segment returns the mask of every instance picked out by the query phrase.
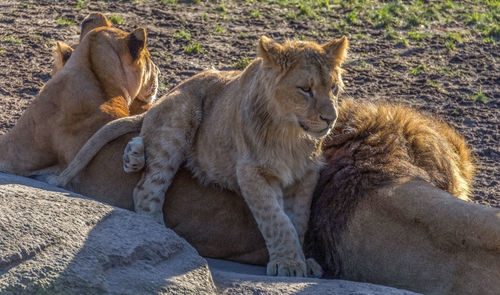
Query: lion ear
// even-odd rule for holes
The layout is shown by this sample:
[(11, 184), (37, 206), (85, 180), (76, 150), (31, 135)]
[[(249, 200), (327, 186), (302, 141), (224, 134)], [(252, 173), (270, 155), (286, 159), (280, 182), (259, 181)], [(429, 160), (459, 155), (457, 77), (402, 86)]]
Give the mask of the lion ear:
[(111, 27), (112, 25), (110, 21), (108, 20), (104, 14), (97, 12), (93, 12), (86, 16), (83, 21), (81, 26), (80, 41), (81, 43), (81, 41), (86, 34), (93, 29), (104, 26), (107, 27)]
[(134, 60), (138, 59), (144, 49), (146, 48), (147, 34), (145, 29), (141, 27), (140, 27), (131, 32), (127, 37), (127, 45), (129, 49), (131, 55)]
[(287, 61), (285, 57), (284, 52), (283, 46), (271, 39), (265, 36), (261, 36), (258, 46), (258, 55), (265, 61), (263, 62), (267, 64), (281, 69), (286, 68), (287, 64)]
[(56, 44), (53, 49), (54, 63), (54, 65), (53, 70), (51, 75), (53, 76), (64, 66), (71, 56), (72, 53), (74, 49), (72, 47), (65, 43), (57, 40)]
[(349, 42), (346, 36), (333, 40), (322, 45), (324, 51), (334, 67), (340, 67), (344, 61), (347, 54), (347, 51), (349, 46)]

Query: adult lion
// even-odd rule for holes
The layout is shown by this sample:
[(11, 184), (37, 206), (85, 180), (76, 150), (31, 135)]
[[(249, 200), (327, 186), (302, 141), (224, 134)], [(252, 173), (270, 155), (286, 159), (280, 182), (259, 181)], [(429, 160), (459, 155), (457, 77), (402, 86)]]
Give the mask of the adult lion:
[[(146, 45), (146, 30), (140, 27), (129, 34), (113, 27), (102, 14), (92, 13), (82, 23), (81, 42), (75, 50), (61, 43), (56, 45), (56, 60), (62, 60), (58, 65), (56, 61), (54, 75), (41, 90), (37, 97), (9, 133), (0, 137), (0, 145), (2, 149), (0, 156), (0, 171), (24, 175), (33, 175), (59, 171), (66, 166), (86, 140), (98, 129), (107, 122), (115, 118), (129, 115), (132, 106), (136, 106), (136, 112), (144, 111), (148, 104), (155, 98), (157, 86), (157, 69), (151, 60)], [(66, 65), (61, 66), (67, 58)]]
[[(463, 139), (452, 130), (411, 110), (388, 106), (360, 103), (344, 100), (341, 105), (337, 125), (332, 137), (325, 145), (328, 164), (321, 177), (315, 195), (306, 243), (308, 253), (318, 258), (330, 275), (341, 278), (383, 284), (431, 294), (496, 294), (500, 287), (500, 211), (460, 200), (445, 191), (464, 194), (467, 190), (471, 176), (470, 161)], [(243, 200), (226, 191), (201, 185), (185, 170), (180, 170), (167, 194), (164, 210), (166, 224), (192, 243), (202, 255), (261, 265), (267, 263), (267, 253), (263, 240), (251, 215)], [(105, 146), (87, 167), (68, 185), (69, 189), (124, 208), (133, 209), (132, 191), (141, 174), (125, 174), (122, 169), (122, 151), (134, 133), (121, 137)], [(339, 198), (335, 190), (344, 184), (349, 184), (339, 192), (346, 194)], [(461, 178), (465, 186), (454, 184)]]

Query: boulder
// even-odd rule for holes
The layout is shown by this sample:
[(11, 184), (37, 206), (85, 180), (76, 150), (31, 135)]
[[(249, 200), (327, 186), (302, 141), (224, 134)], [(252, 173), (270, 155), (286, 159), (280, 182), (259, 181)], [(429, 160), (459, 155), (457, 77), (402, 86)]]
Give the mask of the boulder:
[(214, 294), (216, 290), (206, 261), (184, 240), (170, 230), (158, 224), (150, 218), (117, 208), (29, 179), (0, 173), (0, 294), (7, 294), (148, 294)]

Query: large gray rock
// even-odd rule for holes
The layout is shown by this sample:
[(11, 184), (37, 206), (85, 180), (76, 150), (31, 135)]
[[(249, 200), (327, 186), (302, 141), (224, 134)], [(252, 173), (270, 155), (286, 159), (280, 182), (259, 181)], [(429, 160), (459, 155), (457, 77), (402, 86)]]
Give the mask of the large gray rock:
[(398, 295), (415, 293), (377, 285), (339, 280), (328, 280), (275, 277), (266, 277), (264, 268), (209, 259), (209, 264), (184, 240), (168, 229), (155, 223), (151, 218), (100, 203), (84, 197), (31, 179), (0, 173), (0, 294), (336, 294), (340, 295), (355, 294), (383, 294)]
[(245, 265), (227, 261), (207, 259), (210, 267), (213, 279), (220, 293), (225, 294), (233, 294), (250, 295), (254, 294), (267, 295), (288, 295), (297, 294), (304, 295), (308, 294), (315, 295), (388, 295), (416, 295), (417, 293), (373, 284), (356, 282), (341, 280), (333, 280), (305, 278), (270, 277), (265, 275), (265, 268), (257, 266)]
[(0, 294), (100, 294), (104, 293), (129, 294), (214, 294), (216, 290), (206, 262), (191, 246), (172, 231), (156, 223), (152, 219), (129, 211), (116, 208), (57, 189), (36, 181), (0, 173)]

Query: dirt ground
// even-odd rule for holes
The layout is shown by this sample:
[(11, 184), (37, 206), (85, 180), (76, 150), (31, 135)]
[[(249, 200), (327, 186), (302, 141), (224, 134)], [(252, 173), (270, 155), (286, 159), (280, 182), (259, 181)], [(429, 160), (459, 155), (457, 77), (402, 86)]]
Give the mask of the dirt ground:
[(333, 7), (330, 15), (320, 21), (313, 18), (290, 17), (296, 7), (250, 1), (218, 1), (169, 4), (165, 1), (108, 1), (104, 2), (74, 1), (21, 1), (1, 0), (0, 5), (0, 134), (9, 131), (49, 77), (52, 63), (51, 48), (58, 39), (70, 43), (78, 41), (79, 24), (89, 12), (100, 11), (114, 18), (120, 28), (127, 30), (140, 26), (147, 27), (149, 48), (155, 62), (162, 71), (160, 94), (185, 79), (202, 70), (211, 68), (224, 69), (244, 66), (248, 58), (255, 57), (256, 40), (263, 34), (280, 41), (286, 38), (301, 38), (323, 42), (347, 34), (352, 42), (349, 57), (345, 66), (346, 96), (371, 102), (384, 101), (407, 105), (448, 122), (463, 134), (472, 148), (479, 168), (475, 183), (474, 197), (477, 202), (500, 208), (500, 146), (499, 142), (500, 112), (500, 47), (498, 42), (485, 42), (475, 34), (465, 34), (464, 40), (451, 44), (442, 36), (461, 28), (459, 22), (443, 27), (421, 25), (418, 29), (424, 35), (423, 39), (411, 38), (406, 41), (388, 36), (388, 31), (374, 25), (356, 22), (340, 30), (332, 24), (349, 13), (349, 8)]

